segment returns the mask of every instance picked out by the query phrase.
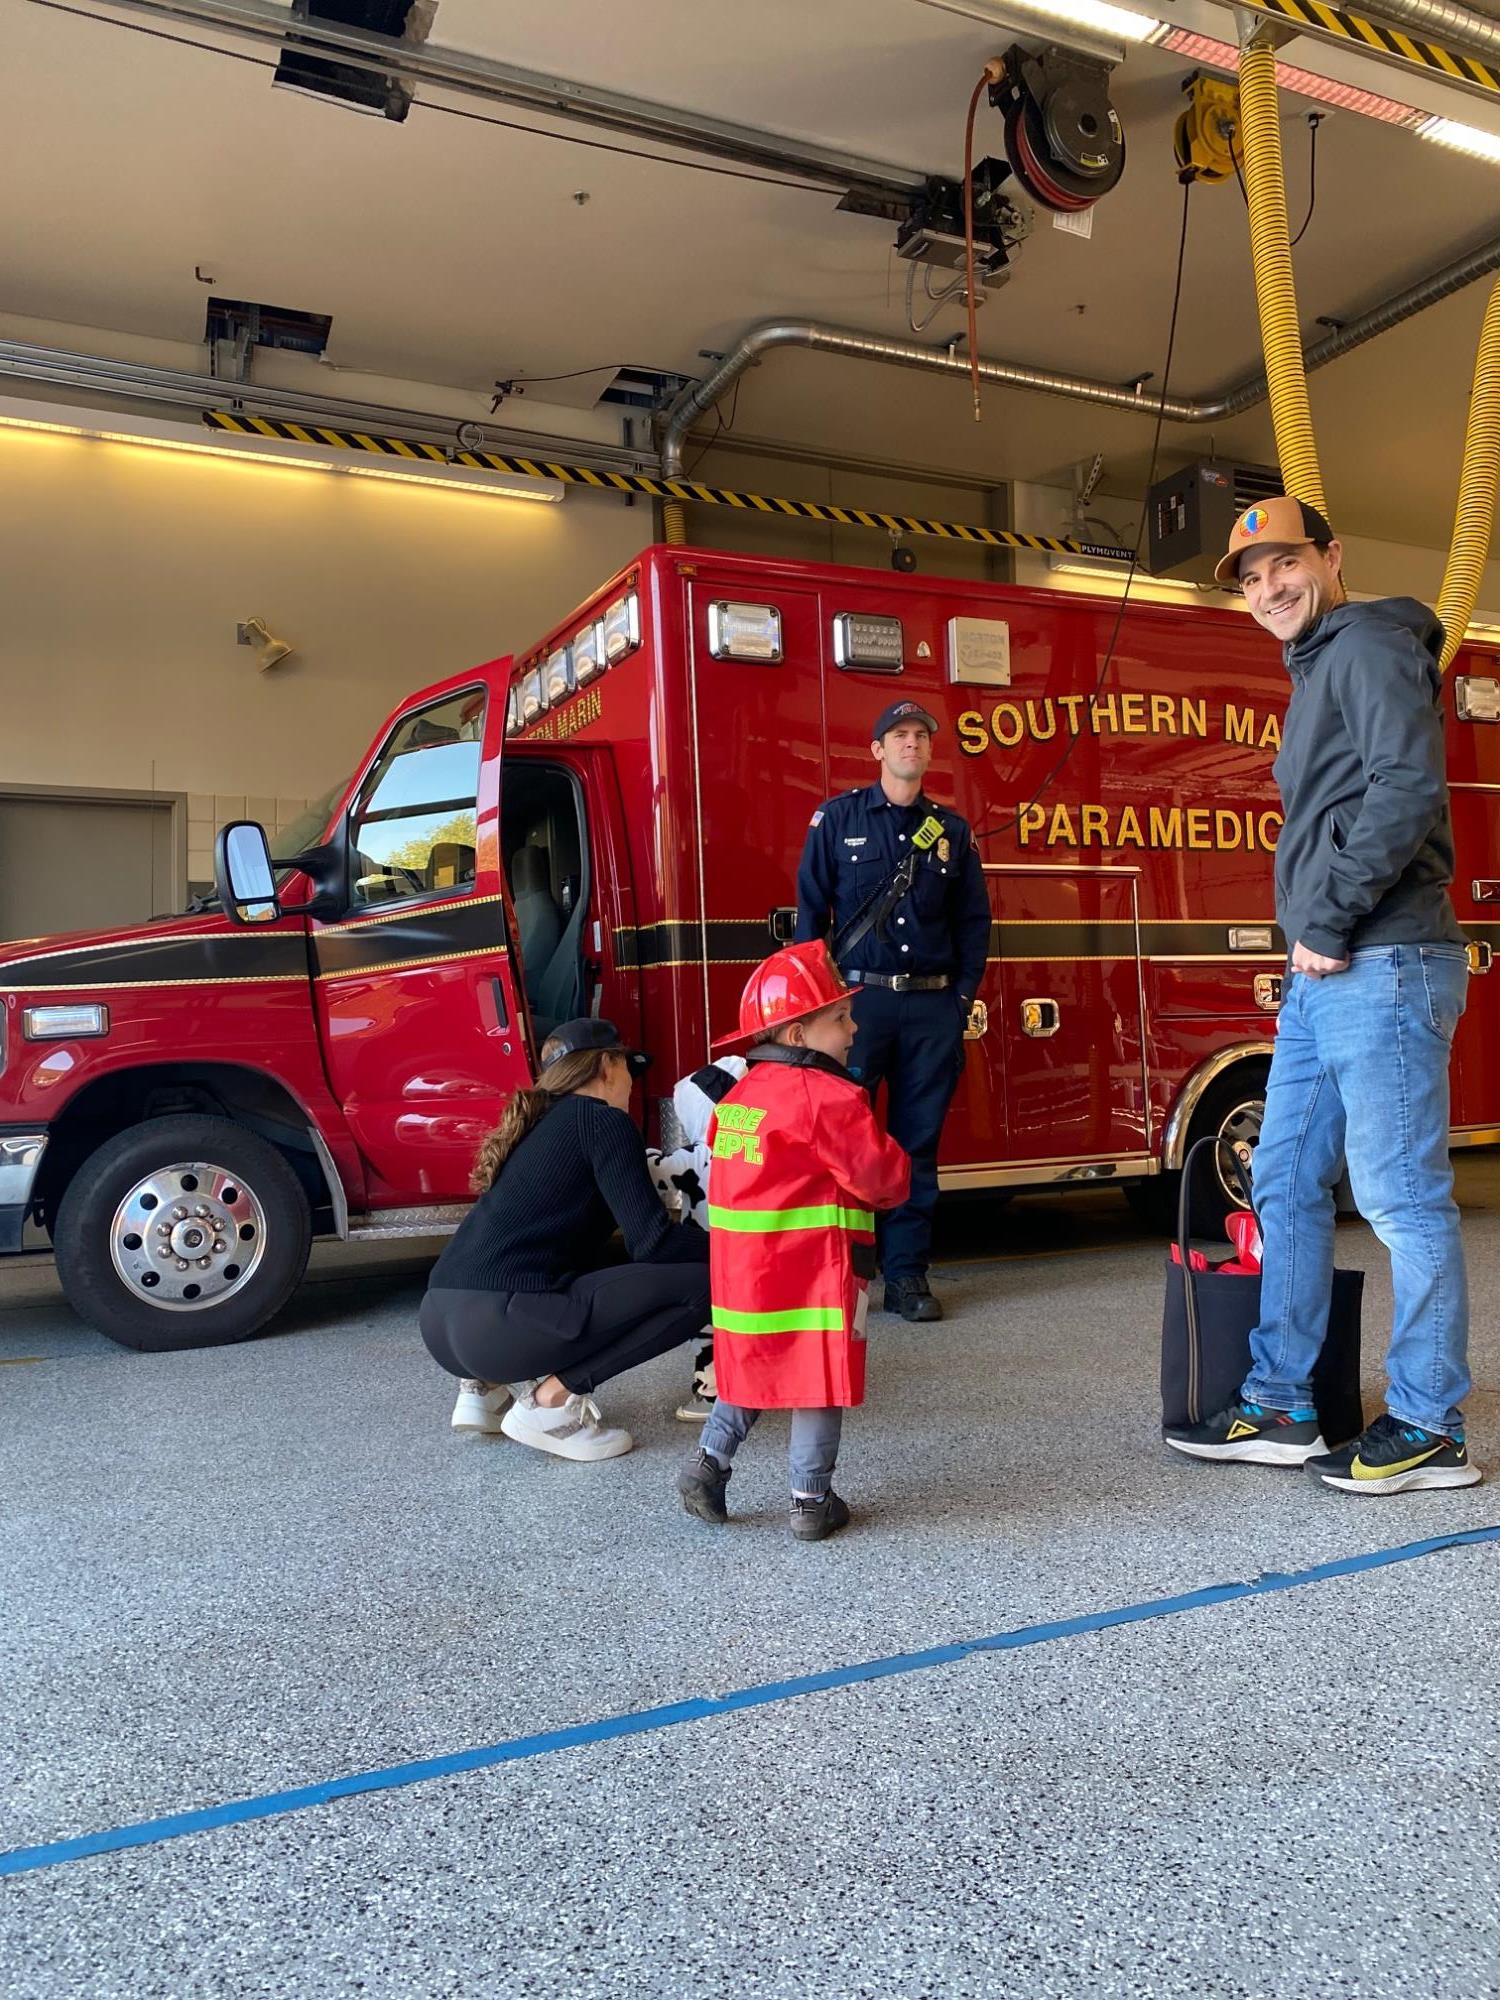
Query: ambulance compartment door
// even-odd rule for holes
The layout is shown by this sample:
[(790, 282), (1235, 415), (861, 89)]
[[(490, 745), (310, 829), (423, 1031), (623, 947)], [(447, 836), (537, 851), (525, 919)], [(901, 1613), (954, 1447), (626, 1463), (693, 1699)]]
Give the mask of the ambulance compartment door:
[(972, 1162), (1038, 1169), (1038, 1179), (1057, 1179), (1057, 1165), (1073, 1163), (1081, 1170), (1139, 1159), (1147, 1150), (1147, 1104), (1137, 878), (1135, 870), (985, 864), (993, 919), (989, 962), (981, 993), (989, 1011), (986, 1033), (966, 1045), (966, 1076), (959, 1103), (968, 1115), (951, 1120), (942, 1165), (958, 1166), (957, 1144), (967, 1144)]
[(690, 586), (690, 656), (699, 887), (698, 908), (676, 912), (683, 922), (670, 928), (663, 948), (673, 957), (703, 959), (709, 1036), (724, 1034), (736, 1024), (740, 993), (751, 966), (777, 946), (772, 914), (795, 904), (795, 875), (811, 817), (828, 795), (817, 594), (768, 580), (758, 588), (739, 577), (732, 588), (704, 578)]

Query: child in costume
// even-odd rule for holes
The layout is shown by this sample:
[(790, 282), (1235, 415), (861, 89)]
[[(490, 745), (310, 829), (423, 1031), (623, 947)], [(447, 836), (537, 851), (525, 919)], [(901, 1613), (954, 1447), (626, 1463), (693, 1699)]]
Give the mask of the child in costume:
[(867, 1094), (845, 1069), (855, 1031), (849, 993), (822, 940), (775, 952), (754, 971), (741, 1000), (739, 1034), (725, 1041), (749, 1046), (747, 1074), (719, 1102), (711, 1124), (710, 1258), (717, 1398), (695, 1457), (679, 1476), (677, 1488), (687, 1511), (708, 1522), (726, 1521), (725, 1491), (732, 1459), (764, 1408), (790, 1408), (791, 1529), (798, 1540), (821, 1540), (849, 1522), (849, 1509), (831, 1487), (844, 1410), (864, 1400), (866, 1299), (875, 1261), (874, 1209), (897, 1206), (909, 1192), (910, 1158), (878, 1127)]

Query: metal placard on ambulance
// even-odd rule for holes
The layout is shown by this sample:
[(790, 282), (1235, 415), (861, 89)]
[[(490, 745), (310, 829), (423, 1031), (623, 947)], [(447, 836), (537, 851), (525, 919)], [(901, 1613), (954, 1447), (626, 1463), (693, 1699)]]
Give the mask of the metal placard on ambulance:
[(955, 616), (947, 622), (947, 652), (950, 682), (1008, 686), (1011, 682), (1009, 627), (1005, 621)]

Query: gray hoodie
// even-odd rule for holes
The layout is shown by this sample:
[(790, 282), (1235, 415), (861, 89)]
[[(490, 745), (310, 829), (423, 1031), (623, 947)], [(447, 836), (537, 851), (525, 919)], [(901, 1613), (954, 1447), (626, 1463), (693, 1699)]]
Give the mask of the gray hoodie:
[(1446, 776), (1438, 657), (1443, 629), (1429, 609), (1411, 598), (1341, 605), (1320, 617), (1282, 652), (1293, 690), (1274, 772), (1286, 812), (1275, 862), (1277, 915), (1287, 941), (1336, 958), (1367, 945), (1465, 940), (1446, 891), (1455, 868)]

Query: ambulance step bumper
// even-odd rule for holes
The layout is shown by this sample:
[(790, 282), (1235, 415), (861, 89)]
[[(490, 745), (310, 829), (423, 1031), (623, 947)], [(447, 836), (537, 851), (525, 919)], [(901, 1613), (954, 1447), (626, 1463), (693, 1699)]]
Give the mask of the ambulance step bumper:
[(362, 1218), (350, 1218), (347, 1240), (361, 1242), (429, 1237), (453, 1234), (470, 1210), (471, 1204), (441, 1204), (388, 1209), (374, 1212)]

